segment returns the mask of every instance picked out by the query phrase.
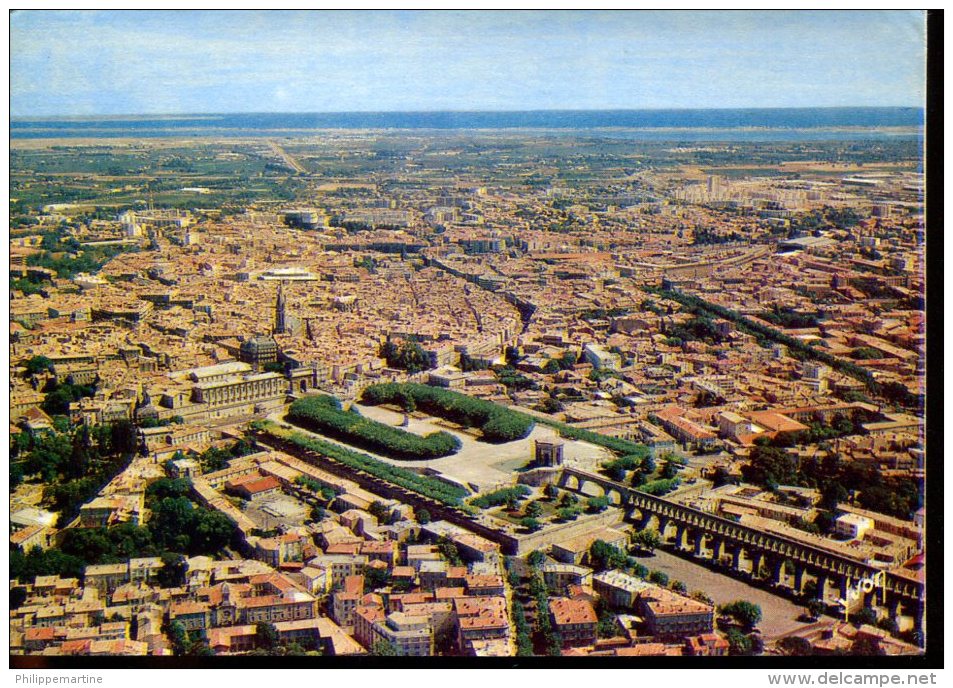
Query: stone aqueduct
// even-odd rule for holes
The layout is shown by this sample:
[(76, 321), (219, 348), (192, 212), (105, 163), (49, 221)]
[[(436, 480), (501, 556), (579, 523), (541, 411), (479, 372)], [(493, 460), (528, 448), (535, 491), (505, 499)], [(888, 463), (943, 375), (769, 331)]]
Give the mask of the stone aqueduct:
[[(772, 533), (767, 533), (722, 517), (641, 492), (598, 475), (567, 467), (560, 474), (559, 485), (565, 489), (592, 496), (606, 496), (613, 505), (626, 509), (627, 517), (643, 527), (656, 527), (664, 542), (692, 557), (722, 564), (729, 574), (760, 578), (766, 574), (770, 583), (795, 595), (806, 594), (812, 581), (815, 598), (830, 604), (837, 604), (837, 600), (855, 598), (854, 606), (880, 607), (893, 617), (900, 613), (910, 614), (919, 624), (925, 599), (923, 585), (918, 580), (890, 572), (886, 573), (866, 563)], [(865, 589), (863, 581), (874, 581), (873, 590)]]

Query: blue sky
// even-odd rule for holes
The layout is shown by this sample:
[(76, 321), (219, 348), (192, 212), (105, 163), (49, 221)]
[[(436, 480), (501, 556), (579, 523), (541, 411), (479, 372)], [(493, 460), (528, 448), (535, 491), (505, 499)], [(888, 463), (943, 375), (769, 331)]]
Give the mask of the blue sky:
[(11, 17), (11, 115), (20, 116), (233, 112), (697, 108), (921, 105), (924, 98), (925, 25), (922, 12), (838, 11), (749, 12), (501, 11), (337, 11), (16, 11)]

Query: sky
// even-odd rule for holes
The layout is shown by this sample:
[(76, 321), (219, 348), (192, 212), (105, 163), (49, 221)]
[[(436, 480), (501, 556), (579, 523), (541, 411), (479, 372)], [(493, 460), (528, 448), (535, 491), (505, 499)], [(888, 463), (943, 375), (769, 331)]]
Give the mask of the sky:
[(920, 11), (327, 11), (26, 11), (15, 11), (10, 18), (11, 116), (34, 116), (254, 112), (292, 112), (896, 106), (922, 106), (925, 96), (925, 18)]

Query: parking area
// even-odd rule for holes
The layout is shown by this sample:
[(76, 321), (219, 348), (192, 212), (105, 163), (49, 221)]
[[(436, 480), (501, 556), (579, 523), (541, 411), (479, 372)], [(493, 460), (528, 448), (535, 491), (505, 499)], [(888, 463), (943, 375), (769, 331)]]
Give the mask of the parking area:
[(767, 641), (807, 625), (798, 619), (805, 608), (787, 599), (760, 588), (751, 586), (740, 580), (724, 575), (692, 561), (662, 550), (656, 550), (654, 555), (636, 557), (639, 562), (651, 570), (658, 570), (668, 574), (671, 580), (678, 580), (684, 583), (689, 591), (702, 590), (710, 596), (716, 604), (724, 604), (740, 599), (746, 600), (761, 606), (763, 618), (758, 626)]

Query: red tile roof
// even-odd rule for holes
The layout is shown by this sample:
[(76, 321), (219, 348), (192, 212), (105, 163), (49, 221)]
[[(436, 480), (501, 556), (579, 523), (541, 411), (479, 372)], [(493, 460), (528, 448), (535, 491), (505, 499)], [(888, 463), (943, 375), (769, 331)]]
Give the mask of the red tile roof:
[(255, 494), (269, 491), (280, 488), (281, 484), (277, 479), (271, 476), (266, 476), (268, 477), (242, 483), (241, 488), (249, 494)]
[(353, 576), (346, 576), (344, 583), (344, 591), (349, 594), (354, 594), (359, 595), (363, 594), (364, 582), (364, 575), (355, 575)]
[(572, 624), (596, 624), (598, 620), (597, 616), (591, 604), (587, 601), (564, 598), (557, 598), (550, 601), (549, 606), (550, 611), (557, 626)]

